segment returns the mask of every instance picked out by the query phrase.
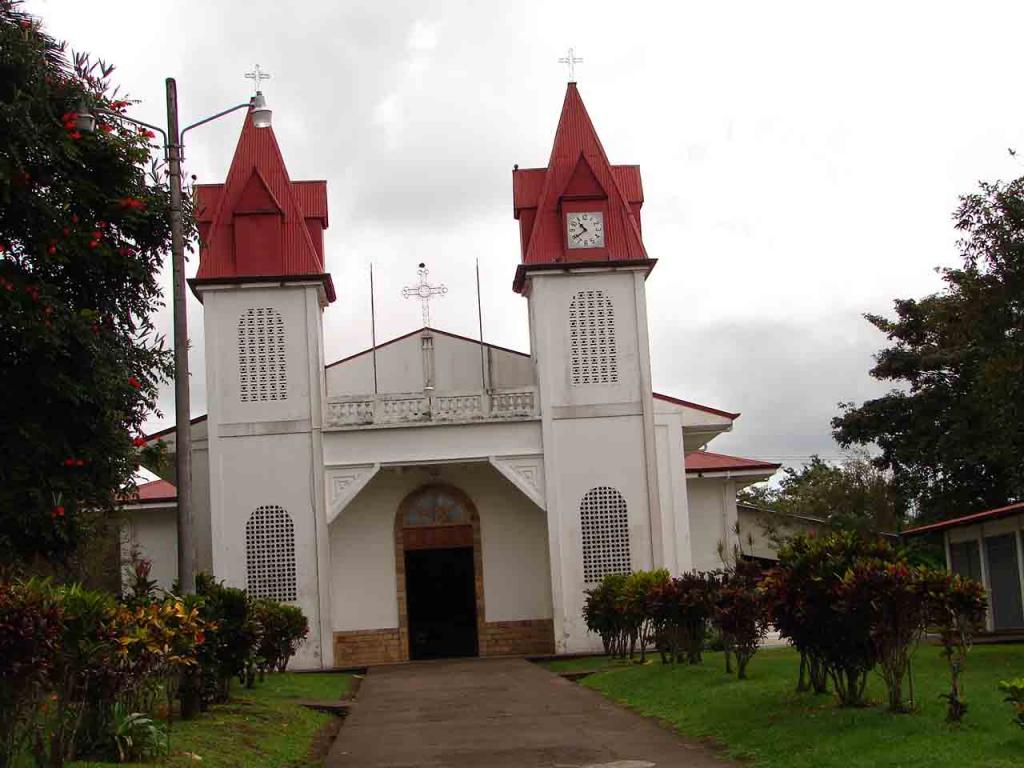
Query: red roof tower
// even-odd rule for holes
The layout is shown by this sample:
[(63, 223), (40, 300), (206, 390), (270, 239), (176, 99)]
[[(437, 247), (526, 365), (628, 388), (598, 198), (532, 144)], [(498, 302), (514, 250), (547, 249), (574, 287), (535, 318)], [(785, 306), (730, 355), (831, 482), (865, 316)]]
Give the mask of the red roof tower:
[(272, 127), (257, 128), (247, 114), (225, 183), (196, 186), (196, 209), (200, 238), (200, 263), (196, 278), (191, 281), (191, 286), (229, 282), (281, 282), (301, 280), (318, 280), (323, 284), (327, 300), (334, 301), (336, 297), (331, 276), (324, 270), (323, 231), (328, 226), (326, 181), (291, 181)]
[[(574, 82), (569, 82), (548, 164), (546, 168), (514, 169), (513, 175), (514, 215), (520, 225), (522, 261), (517, 271), (513, 289), (522, 293), (527, 270), (555, 268), (560, 269), (588, 264), (620, 265), (641, 263), (653, 267), (655, 261), (648, 258), (641, 236), (640, 215), (643, 199), (639, 166), (614, 166), (610, 164)], [(599, 211), (603, 214), (605, 239), (603, 246), (590, 248), (569, 248), (565, 218), (574, 211)]]

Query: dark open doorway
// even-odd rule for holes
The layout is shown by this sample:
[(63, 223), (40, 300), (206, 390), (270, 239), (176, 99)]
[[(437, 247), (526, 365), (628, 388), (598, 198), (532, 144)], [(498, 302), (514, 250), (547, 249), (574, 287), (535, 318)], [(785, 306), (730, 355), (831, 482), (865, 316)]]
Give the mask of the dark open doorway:
[(474, 656), (478, 654), (477, 634), (474, 555), (473, 547), (456, 547), (407, 550), (405, 554), (405, 567), (410, 659), (424, 659), (465, 656)]

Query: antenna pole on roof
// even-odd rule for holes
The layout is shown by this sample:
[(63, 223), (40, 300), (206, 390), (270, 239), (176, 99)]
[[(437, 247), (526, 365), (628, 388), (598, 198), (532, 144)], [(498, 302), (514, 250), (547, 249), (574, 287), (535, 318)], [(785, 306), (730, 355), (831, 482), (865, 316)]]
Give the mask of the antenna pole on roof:
[(482, 306), (480, 284), (479, 259), (477, 257), (476, 262), (476, 289), (478, 309), (478, 327), (480, 343), (481, 381), (483, 390), (487, 389), (484, 342), (482, 328)]
[(371, 342), (372, 348), (373, 388), (374, 395), (378, 395), (377, 362), (375, 323), (374, 286), (373, 275), (373, 266), (371, 262), (370, 267), (370, 292), (371, 314)]

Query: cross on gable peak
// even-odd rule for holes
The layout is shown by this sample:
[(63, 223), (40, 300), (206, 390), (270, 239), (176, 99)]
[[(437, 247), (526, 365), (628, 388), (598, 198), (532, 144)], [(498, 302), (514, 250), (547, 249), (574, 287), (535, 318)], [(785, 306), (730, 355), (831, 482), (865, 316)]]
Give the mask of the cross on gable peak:
[(271, 79), (271, 75), (262, 71), (261, 67), (257, 63), (252, 71), (244, 74), (245, 78), (253, 80), (255, 93), (260, 93), (262, 89), (261, 86), (263, 80)]
[(569, 47), (567, 55), (558, 59), (558, 63), (566, 65), (568, 70), (569, 82), (573, 83), (576, 82), (575, 73), (575, 64), (583, 63), (583, 58), (575, 56), (575, 51), (573, 47)]

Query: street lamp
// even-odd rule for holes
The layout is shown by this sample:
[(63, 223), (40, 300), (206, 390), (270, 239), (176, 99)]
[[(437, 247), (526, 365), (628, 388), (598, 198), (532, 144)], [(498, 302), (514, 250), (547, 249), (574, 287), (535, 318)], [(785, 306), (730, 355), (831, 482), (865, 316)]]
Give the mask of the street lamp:
[[(167, 130), (105, 109), (97, 109), (93, 111), (157, 131), (162, 135), (169, 176), (172, 267), (172, 290), (175, 395), (178, 571), (180, 589), (183, 594), (195, 593), (195, 552), (193, 534), (190, 400), (182, 206), (181, 165), (183, 157), (183, 136), (190, 130), (241, 109), (250, 109), (255, 128), (270, 127), (272, 113), (260, 91), (248, 102), (234, 106), (189, 125), (179, 132), (176, 81), (172, 78), (166, 78)], [(96, 126), (95, 114), (82, 105), (75, 117), (76, 130), (92, 133)]]

